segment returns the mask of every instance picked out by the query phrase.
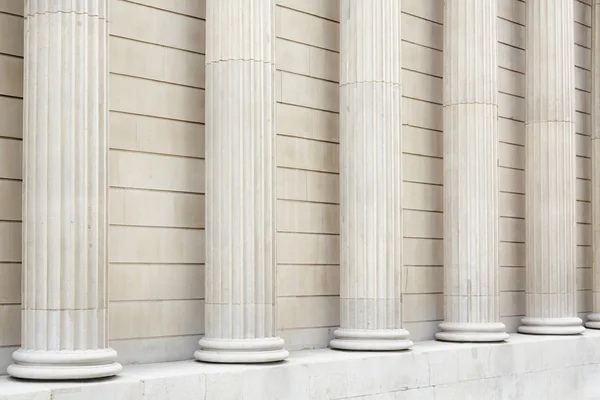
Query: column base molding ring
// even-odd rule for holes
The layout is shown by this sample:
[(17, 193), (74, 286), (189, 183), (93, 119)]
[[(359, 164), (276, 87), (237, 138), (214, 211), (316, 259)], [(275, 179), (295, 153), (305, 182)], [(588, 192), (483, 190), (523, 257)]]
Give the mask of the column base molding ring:
[(510, 337), (505, 331), (505, 325), (502, 323), (466, 323), (442, 322), (439, 326), (441, 332), (436, 333), (435, 338), (440, 341), (459, 342), (501, 342), (506, 340)]
[(518, 329), (518, 333), (541, 335), (574, 335), (583, 333), (585, 329), (580, 318), (576, 317), (568, 318), (538, 318), (526, 317), (521, 320), (522, 325)]
[(122, 365), (115, 361), (117, 354), (113, 349), (71, 351), (40, 351), (19, 349), (13, 355), (14, 363), (8, 367), (7, 371), (10, 376), (21, 379), (42, 380), (73, 380), (102, 378), (117, 375), (123, 370)]
[(367, 351), (395, 351), (406, 350), (413, 346), (413, 342), (407, 338), (410, 336), (408, 331), (403, 329), (375, 330), (364, 330), (342, 329), (337, 329), (334, 333), (335, 338), (330, 343), (330, 347), (340, 350)]
[(588, 316), (588, 320), (585, 325), (587, 328), (594, 329), (600, 329), (600, 313), (593, 313), (589, 315)]
[(195, 360), (212, 363), (229, 363), (233, 364), (238, 363), (265, 363), (282, 361), (288, 357), (289, 352), (283, 348), (284, 342), (281, 338), (273, 337), (275, 338), (247, 339), (219, 339), (203, 338), (198, 342), (201, 348), (194, 353)]

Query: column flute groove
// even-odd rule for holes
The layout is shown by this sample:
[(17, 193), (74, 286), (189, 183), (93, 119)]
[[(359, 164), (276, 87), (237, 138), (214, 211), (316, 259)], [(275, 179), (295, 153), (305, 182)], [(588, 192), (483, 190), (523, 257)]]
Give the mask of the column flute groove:
[(276, 263), (275, 252), (275, 157), (274, 18), (275, 0), (206, 0), (206, 263), (205, 337), (200, 340), (200, 349), (195, 352), (195, 358), (201, 361), (223, 363), (253, 363), (279, 361), (285, 359), (289, 353), (283, 348), (284, 340), (275, 336), (275, 300), (274, 280)]
[(412, 346), (408, 331), (402, 328), (402, 156), (401, 115), (402, 111), (401, 28), (401, 0), (342, 0), (340, 22), (340, 130), (341, 182), (341, 327), (335, 331), (330, 347), (351, 350), (402, 350)]
[(527, 104), (526, 127), (526, 315), (518, 332), (533, 334), (575, 334), (583, 332), (582, 320), (576, 316), (576, 267), (575, 160), (575, 110), (573, 1), (569, 0), (558, 0), (550, 2), (543, 0), (527, 0), (527, 35), (526, 95)]
[(110, 376), (119, 373), (123, 367), (115, 361), (117, 353), (108, 347), (107, 310), (107, 283), (108, 107), (107, 103), (108, 57), (108, 9), (107, 0), (88, 2), (25, 0), (24, 114), (22, 322), (21, 348), (13, 354), (14, 363), (8, 369), (8, 374), (18, 378), (37, 379), (80, 379)]
[(592, 152), (592, 231), (593, 235), (592, 248), (593, 253), (592, 280), (593, 291), (592, 313), (588, 315), (587, 328), (600, 329), (600, 139), (600, 46), (600, 0), (594, 0), (592, 7), (592, 117), (592, 132), (591, 136)]
[(444, 319), (436, 336), (439, 340), (463, 342), (486, 342), (501, 341), (508, 338), (504, 324), (500, 322), (498, 271), (498, 234), (499, 228), (497, 160), (498, 156), (497, 5), (496, 0), (446, 0), (444, 14), (444, 275)]

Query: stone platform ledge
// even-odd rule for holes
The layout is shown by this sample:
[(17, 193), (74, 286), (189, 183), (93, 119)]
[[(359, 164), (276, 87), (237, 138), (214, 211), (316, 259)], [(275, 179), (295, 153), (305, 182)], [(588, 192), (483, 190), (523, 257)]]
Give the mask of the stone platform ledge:
[(600, 332), (589, 330), (579, 336), (538, 336), (514, 334), (504, 343), (450, 343), (430, 341), (416, 343), (412, 350), (397, 352), (352, 352), (327, 349), (292, 352), (288, 360), (279, 363), (258, 365), (228, 365), (206, 364), (192, 361), (126, 366), (121, 376), (86, 382), (28, 382), (0, 376), (0, 400), (238, 400), (291, 400), (344, 399), (365, 400), (528, 399), (562, 400), (600, 399)]

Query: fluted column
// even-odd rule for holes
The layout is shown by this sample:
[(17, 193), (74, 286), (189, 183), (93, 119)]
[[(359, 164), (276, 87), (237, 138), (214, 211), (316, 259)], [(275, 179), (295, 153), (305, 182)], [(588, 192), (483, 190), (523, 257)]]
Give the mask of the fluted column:
[(196, 359), (209, 362), (230, 363), (253, 363), (284, 360), (289, 353), (283, 348), (283, 340), (275, 336), (274, 280), (276, 263), (275, 252), (275, 165), (274, 28), (275, 0), (206, 0), (206, 7), (206, 230), (206, 272), (205, 337), (200, 340), (200, 349), (195, 354)]
[(25, 4), (25, 37), (23, 231), (22, 308), (22, 347), (13, 354), (14, 363), (7, 372), (14, 377), (34, 379), (74, 379), (104, 377), (118, 374), (123, 367), (115, 361), (116, 352), (108, 347), (107, 326), (107, 116), (107, 42), (108, 38), (107, 7), (108, 0), (82, 2), (27, 0)]
[(576, 271), (575, 164), (574, 41), (573, 0), (527, 0), (526, 45), (526, 91), (527, 108), (526, 115), (526, 292), (526, 315), (518, 332), (534, 334), (575, 334), (584, 331), (581, 319), (577, 317), (575, 300), (576, 290)]
[(592, 314), (588, 314), (588, 320), (585, 327), (596, 329), (600, 329), (600, 0), (594, 0), (592, 7), (592, 103), (592, 132), (591, 136), (592, 166), (592, 222), (593, 240), (592, 244), (593, 258), (592, 277), (593, 293)]
[(408, 331), (402, 328), (402, 169), (401, 102), (402, 98), (401, 73), (401, 0), (342, 0), (340, 23), (340, 108), (341, 204), (341, 325), (330, 344), (333, 348), (355, 350), (402, 350), (412, 346)]
[(497, 5), (496, 0), (446, 0), (444, 14), (444, 264), (444, 319), (436, 336), (438, 340), (482, 342), (501, 341), (508, 337), (499, 316), (498, 253), (498, 231), (499, 227), (497, 162), (498, 154)]

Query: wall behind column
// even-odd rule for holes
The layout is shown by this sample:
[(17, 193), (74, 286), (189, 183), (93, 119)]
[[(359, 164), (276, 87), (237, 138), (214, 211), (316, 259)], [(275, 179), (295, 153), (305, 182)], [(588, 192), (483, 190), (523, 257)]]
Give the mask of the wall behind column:
[(11, 360), (11, 355), (20, 343), (20, 315), (21, 233), (21, 187), (22, 169), (21, 165), (22, 149), (22, 107), (23, 85), (23, 0), (0, 0), (0, 374), (4, 373)]
[(110, 195), (109, 266), (110, 332), (111, 346), (118, 351), (120, 359), (125, 362), (148, 362), (191, 358), (204, 329), (204, 101), (205, 1), (137, 0), (112, 0), (110, 4), (111, 25), (110, 50)]

